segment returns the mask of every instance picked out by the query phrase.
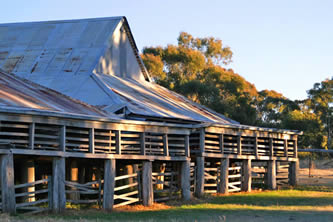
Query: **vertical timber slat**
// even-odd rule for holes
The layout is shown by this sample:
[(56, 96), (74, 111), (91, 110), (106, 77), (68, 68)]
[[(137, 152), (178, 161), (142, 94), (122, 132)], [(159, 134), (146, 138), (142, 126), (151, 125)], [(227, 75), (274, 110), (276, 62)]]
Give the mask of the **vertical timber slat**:
[(244, 159), (242, 162), (242, 170), (243, 174), (241, 186), (242, 191), (249, 192), (251, 192), (251, 184), (252, 180), (251, 169), (251, 159)]
[(224, 153), (224, 135), (223, 134), (219, 134), (219, 147), (222, 154)]
[(186, 201), (187, 201), (191, 199), (191, 194), (190, 185), (191, 187), (190, 180), (190, 160), (185, 161), (181, 162), (181, 185), (182, 199)]
[(52, 211), (55, 213), (59, 213), (65, 210), (66, 204), (65, 183), (65, 158), (61, 157), (55, 157), (53, 160), (53, 165), (52, 180), (53, 178), (51, 185), (52, 183)]
[(298, 149), (297, 142), (298, 144), (297, 137), (294, 141), (294, 152), (293, 157), (296, 158), (297, 158), (298, 154)]
[(219, 193), (226, 194), (228, 193), (228, 185), (229, 179), (228, 181), (229, 171), (229, 158), (222, 158), (221, 161), (220, 169), (220, 173), (219, 184), (218, 183), (219, 188), (218, 189)]
[(1, 155), (1, 190), (2, 208), (2, 212), (7, 213), (15, 213), (16, 211), (15, 188), (14, 190), (14, 171), (13, 154), (4, 154), (6, 155)]
[(238, 135), (237, 138), (237, 153), (238, 155), (242, 155), (242, 147), (241, 143), (242, 139), (240, 135)]
[(142, 167), (142, 191), (143, 205), (146, 206), (151, 206), (153, 203), (153, 193), (152, 174), (152, 162), (150, 161), (144, 161)]
[(186, 157), (190, 157), (190, 148), (189, 135), (185, 135), (185, 139), (184, 137), (185, 141), (185, 145), (184, 143), (185, 147), (185, 155)]
[(204, 153), (205, 149), (205, 128), (201, 128), (200, 131), (200, 152), (203, 153)]
[(35, 123), (30, 123), (29, 128), (29, 149), (34, 149), (34, 145), (35, 133)]
[(169, 156), (169, 152), (168, 139), (168, 135), (167, 134), (163, 134), (163, 146), (164, 156)]
[(140, 151), (141, 155), (146, 155), (145, 148), (145, 134), (146, 133), (142, 132), (140, 134)]
[(61, 126), (60, 131), (59, 137), (60, 151), (61, 151), (65, 152), (66, 150), (66, 126)]
[(259, 157), (258, 148), (258, 138), (256, 134), (254, 144), (254, 153), (256, 157)]
[(273, 148), (274, 150), (273, 143), (273, 138), (269, 138), (269, 149), (270, 149), (269, 153), (272, 158), (274, 156), (274, 152)]
[(204, 192), (204, 172), (205, 174), (204, 165), (204, 161), (205, 161), (204, 157), (196, 157), (196, 176), (195, 195), (196, 197), (200, 197), (203, 196)]
[(104, 179), (103, 198), (103, 208), (108, 211), (112, 210), (114, 203), (114, 189), (115, 185), (116, 169), (116, 160), (114, 159), (106, 159), (104, 163)]
[(89, 152), (94, 154), (95, 152), (95, 135), (94, 137), (95, 132), (94, 128), (90, 128), (89, 131)]
[(288, 157), (288, 141), (286, 138), (284, 141), (284, 156), (287, 157)]
[(299, 164), (298, 160), (296, 161), (291, 161), (289, 166), (289, 176), (288, 174), (289, 180), (289, 185), (294, 186), (296, 186), (298, 182), (298, 177), (297, 179)]
[(120, 130), (116, 130), (115, 132), (116, 140), (116, 154), (121, 154), (121, 145), (122, 147), (121, 142), (121, 132)]
[(270, 160), (268, 161), (267, 176), (267, 181), (268, 189), (270, 189), (275, 190), (277, 186), (276, 181), (276, 161), (274, 160)]

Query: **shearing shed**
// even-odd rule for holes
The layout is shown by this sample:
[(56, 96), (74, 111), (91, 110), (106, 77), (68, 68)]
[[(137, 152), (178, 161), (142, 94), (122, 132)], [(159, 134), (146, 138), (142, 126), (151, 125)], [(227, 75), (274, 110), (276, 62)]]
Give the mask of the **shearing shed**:
[(272, 129), (243, 125), (156, 84), (152, 81), (141, 59), (126, 17), (110, 17), (106, 18), (0, 24), (0, 111), (1, 199), (3, 212), (38, 212), (49, 210), (60, 212), (66, 208), (66, 203), (79, 204), (94, 204), (107, 210), (124, 205), (138, 203), (150, 205), (155, 201), (163, 201), (174, 198), (190, 199), (193, 194), (199, 197), (206, 193), (222, 193), (246, 191), (259, 187), (274, 189), (283, 184), (295, 185), (297, 181), (297, 137), (302, 134), (296, 131)]

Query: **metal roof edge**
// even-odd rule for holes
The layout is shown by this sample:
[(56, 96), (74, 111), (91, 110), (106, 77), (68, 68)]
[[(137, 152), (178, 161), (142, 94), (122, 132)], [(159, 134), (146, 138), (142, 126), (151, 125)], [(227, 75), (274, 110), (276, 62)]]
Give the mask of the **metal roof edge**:
[(69, 23), (87, 21), (95, 21), (112, 20), (121, 20), (125, 17), (123, 16), (112, 16), (110, 17), (104, 17), (92, 18), (74, 19), (56, 20), (38, 21), (32, 21), (20, 22), (16, 22), (0, 23), (0, 26), (11, 25), (29, 24), (50, 23)]
[(244, 125), (239, 124), (225, 124), (207, 123), (204, 123), (194, 126), (194, 128), (215, 127), (227, 128), (240, 129), (257, 131), (269, 132), (276, 133), (288, 134), (299, 135), (303, 135), (303, 131), (293, 130), (284, 129), (270, 128), (261, 127)]

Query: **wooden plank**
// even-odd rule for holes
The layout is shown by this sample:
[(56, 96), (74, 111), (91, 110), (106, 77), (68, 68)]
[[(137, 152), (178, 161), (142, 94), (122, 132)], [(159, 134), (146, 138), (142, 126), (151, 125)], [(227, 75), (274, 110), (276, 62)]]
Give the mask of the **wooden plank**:
[(226, 194), (230, 191), (228, 191), (228, 187), (229, 179), (228, 181), (229, 173), (229, 158), (222, 158), (221, 161), (220, 169), (219, 182), (218, 187), (217, 189), (219, 193)]
[(120, 130), (116, 130), (115, 132), (116, 138), (116, 154), (121, 154), (122, 151), (121, 150), (122, 143), (121, 138), (121, 132)]
[(299, 161), (297, 160), (298, 161), (293, 161), (289, 162), (289, 172), (288, 179), (289, 185), (294, 186), (296, 186), (298, 183), (298, 175), (299, 165)]
[(242, 155), (242, 138), (239, 134), (237, 137), (237, 153), (238, 155)]
[(247, 192), (251, 192), (252, 173), (251, 172), (251, 160), (249, 159), (244, 159), (246, 160), (242, 160), (242, 172), (243, 174), (241, 186), (241, 190)]
[(190, 157), (190, 146), (189, 135), (185, 135), (185, 139), (184, 143), (185, 149), (185, 157)]
[(153, 193), (152, 174), (152, 162), (150, 161), (144, 161), (142, 167), (142, 191), (143, 205), (146, 206), (151, 206), (153, 203)]
[(89, 152), (91, 153), (95, 153), (95, 132), (94, 128), (90, 128), (89, 131)]
[(200, 131), (200, 152), (203, 153), (204, 153), (205, 149), (205, 128), (201, 128)]
[(181, 162), (181, 173), (180, 171), (181, 177), (181, 187), (182, 199), (186, 201), (190, 200), (191, 198), (191, 194), (190, 185), (191, 187), (190, 180), (190, 160), (185, 161)]
[(269, 160), (267, 166), (267, 180), (268, 188), (274, 190), (276, 189), (276, 161), (274, 160)]
[(60, 148), (59, 146), (60, 151), (61, 151), (65, 152), (66, 148), (66, 127), (64, 124), (62, 127), (61, 125), (59, 136), (59, 140)]
[(50, 180), (48, 179), (43, 179), (41, 180), (36, 181), (28, 183), (27, 183), (16, 185), (14, 187), (15, 189), (27, 187), (36, 185), (44, 183), (46, 183)]
[(35, 123), (30, 123), (29, 126), (29, 149), (34, 149), (34, 145), (35, 133)]
[(219, 145), (220, 151), (223, 155), (224, 151), (224, 135), (223, 134), (219, 134)]
[(54, 213), (59, 213), (64, 211), (65, 209), (66, 204), (65, 183), (65, 158), (61, 157), (60, 158), (56, 157), (54, 158), (53, 159), (53, 167), (51, 187), (51, 199), (50, 204), (51, 202), (51, 208)]
[(273, 138), (269, 138), (269, 154), (270, 156), (274, 156), (274, 151), (273, 148), (274, 150), (273, 143)]
[(196, 158), (196, 178), (195, 195), (197, 197), (202, 197), (204, 194), (204, 186), (205, 172), (204, 163), (205, 161), (204, 157), (199, 157), (201, 156), (197, 157)]
[(108, 211), (112, 210), (114, 203), (114, 190), (115, 186), (116, 170), (116, 160), (114, 159), (109, 159), (104, 161), (104, 179), (103, 198), (103, 209)]
[(257, 158), (259, 156), (258, 151), (258, 138), (256, 135), (254, 138), (254, 154)]
[(298, 154), (298, 142), (297, 137), (294, 141), (293, 152), (294, 150), (293, 157), (296, 158), (297, 158)]
[(14, 186), (14, 171), (13, 154), (9, 154), (5, 155), (1, 155), (0, 159), (1, 163), (1, 190), (2, 208), (2, 212), (7, 213), (15, 213), (16, 211), (15, 189)]
[(168, 140), (168, 136), (167, 134), (163, 134), (163, 151), (165, 156), (169, 156), (169, 149)]

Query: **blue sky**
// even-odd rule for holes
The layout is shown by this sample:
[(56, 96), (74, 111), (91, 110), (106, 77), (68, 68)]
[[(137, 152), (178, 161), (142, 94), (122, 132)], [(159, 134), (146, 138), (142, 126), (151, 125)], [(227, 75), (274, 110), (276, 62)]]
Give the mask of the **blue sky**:
[(266, 89), (271, 89), (281, 92), (287, 97), (293, 99), (306, 99), (306, 90), (310, 89), (314, 83), (333, 77), (333, 12), (333, 1), (316, 0), (281, 0), (277, 1), (257, 0), (241, 0), (237, 1), (213, 0), (198, 1), (194, 0), (166, 0), (162, 1), (154, 0), (124, 0), (120, 1), (108, 0), (58, 0), (54, 1), (36, 0), (3, 0), (1, 4), (0, 23), (30, 21), (35, 21), (115, 16), (125, 15), (128, 19), (137, 44), (140, 50), (145, 46), (166, 45), (170, 43), (174, 44), (180, 31), (185, 31), (195, 36), (202, 37), (211, 36), (222, 39), (224, 44), (231, 47), (234, 54), (233, 63), (229, 66), (256, 86), (259, 90)]

